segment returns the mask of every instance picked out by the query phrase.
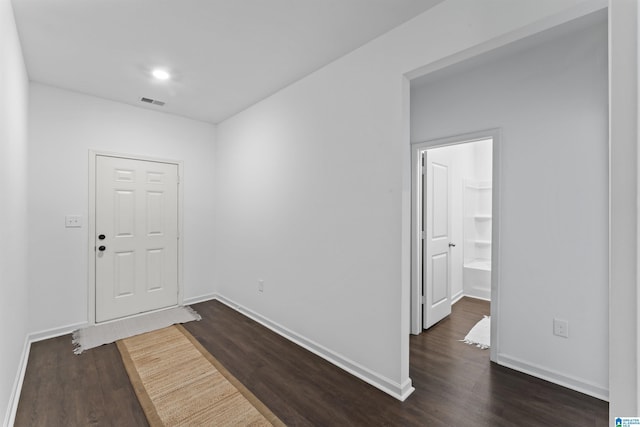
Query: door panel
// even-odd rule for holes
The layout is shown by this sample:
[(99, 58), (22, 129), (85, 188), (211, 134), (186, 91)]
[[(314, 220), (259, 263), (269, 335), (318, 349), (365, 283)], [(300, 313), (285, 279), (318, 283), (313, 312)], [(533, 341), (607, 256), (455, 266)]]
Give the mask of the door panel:
[(425, 233), (423, 251), (423, 294), (425, 298), (423, 309), (423, 327), (427, 329), (451, 313), (450, 268), (449, 244), (451, 240), (451, 220), (450, 215), (451, 193), (451, 161), (447, 152), (442, 150), (434, 149), (426, 151), (424, 155), (423, 194), (423, 225)]
[(432, 258), (431, 266), (432, 284), (431, 288), (432, 300), (432, 305), (436, 305), (447, 299), (448, 295), (448, 289), (447, 285), (449, 282), (448, 278), (449, 272), (449, 259), (448, 254), (438, 254)]
[(432, 236), (434, 239), (443, 238), (448, 238), (449, 230), (448, 192), (449, 182), (448, 183), (449, 173), (449, 169), (447, 165), (435, 163), (431, 163), (431, 174), (432, 178), (430, 187), (432, 192), (432, 205), (430, 210), (432, 218)]
[[(173, 164), (96, 155), (96, 323), (178, 304), (178, 166)], [(99, 234), (106, 237), (102, 240), (98, 239)]]
[(115, 271), (114, 278), (114, 298), (119, 298), (133, 295), (135, 292), (135, 253), (131, 251), (124, 252), (120, 252), (114, 253), (114, 267)]
[(163, 249), (159, 248), (160, 249), (149, 249), (147, 252), (147, 290), (150, 291), (158, 290), (162, 289), (163, 284), (162, 279), (162, 269), (164, 254)]

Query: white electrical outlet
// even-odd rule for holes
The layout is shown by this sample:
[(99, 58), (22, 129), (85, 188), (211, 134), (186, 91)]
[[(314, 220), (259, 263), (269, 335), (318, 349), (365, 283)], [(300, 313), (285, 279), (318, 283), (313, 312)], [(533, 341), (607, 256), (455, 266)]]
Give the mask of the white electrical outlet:
[(259, 281), (258, 279), (258, 291), (260, 292), (264, 292), (264, 280), (260, 279)]
[(65, 227), (68, 228), (81, 228), (82, 226), (82, 216), (80, 215), (69, 215), (65, 216)]
[(553, 321), (553, 331), (554, 335), (567, 338), (569, 337), (569, 325), (567, 320), (560, 319), (554, 318)]

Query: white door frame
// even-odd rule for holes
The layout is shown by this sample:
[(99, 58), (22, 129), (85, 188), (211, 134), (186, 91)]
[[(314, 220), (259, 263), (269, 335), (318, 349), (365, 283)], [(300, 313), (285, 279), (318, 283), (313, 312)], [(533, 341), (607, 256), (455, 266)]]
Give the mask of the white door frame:
[(411, 195), (412, 199), (411, 218), (411, 308), (410, 330), (412, 334), (417, 335), (423, 332), (422, 315), (422, 252), (420, 218), (422, 218), (422, 208), (420, 195), (422, 191), (421, 154), (428, 149), (467, 143), (491, 138), (493, 142), (492, 147), (492, 224), (491, 294), (491, 338), (490, 357), (492, 361), (496, 361), (499, 347), (498, 330), (499, 315), (500, 249), (500, 181), (502, 166), (500, 161), (501, 143), (501, 130), (496, 128), (426, 141), (411, 144)]
[(96, 259), (95, 255), (96, 241), (96, 211), (95, 207), (96, 203), (96, 160), (97, 156), (115, 157), (134, 160), (149, 161), (172, 164), (177, 165), (178, 169), (178, 247), (178, 305), (183, 305), (183, 237), (183, 207), (184, 191), (182, 190), (183, 182), (183, 162), (179, 161), (136, 155), (99, 151), (93, 150), (89, 150), (89, 180), (88, 196), (89, 201), (88, 214), (88, 280), (87, 299), (88, 315), (87, 317), (89, 325), (96, 325), (95, 319), (96, 271)]

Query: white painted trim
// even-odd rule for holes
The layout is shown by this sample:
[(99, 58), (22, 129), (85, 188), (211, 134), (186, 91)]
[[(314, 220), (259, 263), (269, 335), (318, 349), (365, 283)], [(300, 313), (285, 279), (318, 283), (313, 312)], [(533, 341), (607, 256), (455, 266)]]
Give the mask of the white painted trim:
[(479, 297), (472, 295), (464, 293), (459, 296), (459, 298), (454, 302), (457, 302), (464, 297), (469, 298), (491, 302), (490, 299)]
[(95, 208), (96, 166), (96, 157), (99, 153), (93, 150), (89, 150), (88, 155), (88, 207), (87, 226), (88, 230), (87, 243), (87, 264), (88, 268), (87, 287), (87, 319), (90, 324), (95, 324), (95, 239), (96, 231), (95, 218), (96, 212)]
[(491, 301), (490, 297), (482, 296), (476, 294), (470, 293), (466, 293), (463, 295), (462, 296), (475, 299), (491, 302)]
[(515, 370), (565, 387), (605, 401), (609, 400), (609, 390), (606, 388), (583, 379), (563, 374), (559, 372), (545, 368), (539, 365), (533, 364), (518, 358), (512, 357), (508, 355), (500, 353), (497, 358), (498, 364)]
[(640, 55), (638, 51), (640, 11), (637, 0), (609, 0), (609, 57), (609, 274), (609, 394), (610, 398), (609, 413), (610, 417), (639, 415), (640, 411), (640, 288), (639, 280), (640, 252), (640, 211), (637, 206), (640, 193), (640, 164), (638, 107), (640, 84), (638, 74), (638, 63)]
[(73, 324), (58, 328), (51, 329), (26, 335), (19, 366), (9, 400), (8, 407), (4, 421), (3, 426), (8, 427), (14, 424), (21, 392), (28, 363), (31, 345), (36, 342), (69, 334), (75, 330), (88, 325), (86, 321), (81, 323)]
[[(491, 308), (491, 336), (490, 359), (495, 362), (499, 348), (499, 334), (497, 326), (499, 321), (499, 286), (500, 280), (499, 267), (501, 262), (500, 241), (500, 182), (502, 175), (501, 153), (502, 137), (500, 129), (494, 128), (480, 131), (447, 137), (411, 144), (412, 168), (412, 184), (411, 251), (412, 255), (411, 278), (411, 334), (418, 334), (422, 332), (421, 305), (419, 300), (422, 271), (422, 249), (418, 219), (422, 217), (422, 209), (418, 194), (421, 192), (422, 181), (421, 168), (421, 153), (428, 149), (461, 144), (492, 138), (492, 144), (492, 240), (491, 291), (488, 299), (492, 301)], [(487, 296), (477, 295), (471, 295), (475, 298), (485, 299)]]
[(54, 328), (38, 332), (32, 333), (28, 336), (30, 343), (32, 343), (69, 334), (78, 329), (86, 327), (90, 325), (89, 322), (81, 322), (72, 324), (57, 328)]
[(491, 262), (491, 289), (489, 297), (491, 301), (490, 310), (490, 314), (492, 319), (490, 327), (490, 345), (490, 361), (496, 361), (500, 346), (498, 327), (500, 319), (500, 295), (501, 271), (500, 266), (502, 265), (501, 250), (501, 187), (503, 170), (503, 166), (501, 161), (502, 143), (502, 133), (501, 129), (496, 129), (493, 138), (492, 181), (492, 239)]
[(469, 296), (464, 294), (463, 290), (460, 291), (451, 297), (451, 305), (453, 305), (459, 301), (461, 299), (466, 296)]
[(25, 340), (19, 366), (14, 383), (11, 394), (9, 398), (8, 406), (3, 423), (3, 426), (8, 427), (14, 425), (16, 414), (25, 375), (30, 351), (31, 342), (28, 335)]
[(177, 306), (182, 306), (184, 297), (184, 262), (183, 258), (184, 254), (184, 228), (183, 224), (184, 212), (184, 166), (183, 161), (159, 158), (142, 155), (117, 153), (94, 150), (89, 150), (89, 154), (88, 198), (89, 202), (88, 211), (88, 242), (87, 246), (88, 262), (88, 286), (87, 313), (88, 325), (95, 325), (95, 249), (96, 243), (95, 214), (96, 158), (98, 156), (113, 157), (145, 161), (173, 164), (178, 167), (178, 234), (179, 236), (177, 248), (178, 252), (178, 293)]
[(566, 10), (504, 34), (480, 44), (417, 68), (404, 74), (404, 76), (410, 80), (420, 77), (466, 60), (472, 58), (476, 57), (525, 38), (531, 36), (589, 14), (607, 8), (608, 4), (608, 0), (590, 0), (580, 2), (574, 6), (567, 9)]
[(411, 288), (410, 296), (411, 300), (410, 305), (410, 334), (419, 335), (423, 331), (422, 312), (422, 293), (421, 291), (422, 273), (421, 265), (423, 256), (422, 255), (421, 233), (422, 231), (419, 222), (419, 218), (422, 218), (422, 207), (419, 202), (418, 194), (422, 192), (422, 147), (411, 146), (411, 216), (411, 234), (410, 238), (411, 252), (411, 280), (410, 284)]
[(210, 293), (212, 294), (208, 294), (195, 297), (186, 298), (184, 301), (184, 305), (188, 305), (195, 304), (208, 301), (211, 300), (217, 299), (217, 294), (215, 293)]
[(487, 301), (491, 301), (491, 296), (490, 291), (484, 290), (485, 289), (471, 288), (473, 289), (469, 289), (466, 293), (466, 296), (473, 298)]
[(462, 299), (463, 298), (469, 298), (491, 302), (490, 298), (486, 298), (474, 295), (461, 291), (461, 292), (457, 294), (455, 298), (452, 299), (452, 305), (456, 303)]
[(410, 378), (400, 384), (361, 365), (287, 328), (259, 314), (254, 311), (218, 294), (215, 299), (259, 323), (283, 337), (313, 353), (375, 387), (397, 399), (403, 402), (415, 389), (413, 386)]

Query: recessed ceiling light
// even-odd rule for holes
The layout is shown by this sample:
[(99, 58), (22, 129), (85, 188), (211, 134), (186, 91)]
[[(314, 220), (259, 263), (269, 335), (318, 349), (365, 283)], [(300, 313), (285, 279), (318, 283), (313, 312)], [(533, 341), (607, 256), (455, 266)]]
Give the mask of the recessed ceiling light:
[(152, 74), (156, 79), (161, 80), (167, 80), (170, 78), (170, 74), (166, 71), (161, 69), (154, 69), (152, 72)]

